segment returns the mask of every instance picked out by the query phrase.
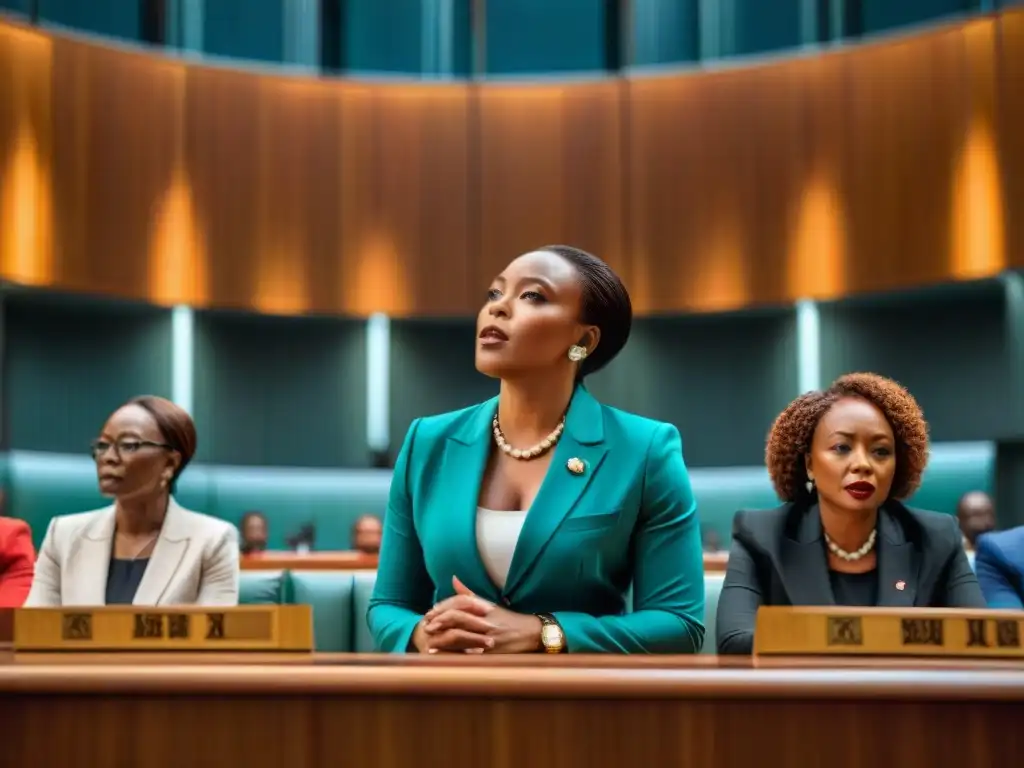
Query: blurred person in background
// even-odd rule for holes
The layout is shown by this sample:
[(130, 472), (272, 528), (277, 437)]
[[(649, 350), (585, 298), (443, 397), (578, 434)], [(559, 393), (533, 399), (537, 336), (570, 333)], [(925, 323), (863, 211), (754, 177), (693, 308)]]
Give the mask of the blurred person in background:
[(172, 494), (177, 480), (191, 460), (196, 448), (196, 429), (190, 416), (174, 403), (156, 396), (137, 396), (109, 416), (92, 448), (101, 494), (114, 499), (114, 504), (98, 510), (52, 518), (42, 545), (27, 606), (178, 605), (236, 606), (239, 590), (239, 552), (237, 531), (232, 524), (179, 507)]
[(708, 527), (703, 534), (702, 540), (703, 552), (710, 554), (714, 554), (722, 551), (721, 540), (717, 530)]
[(377, 515), (366, 514), (357, 519), (352, 530), (352, 542), (355, 550), (366, 554), (379, 554), (383, 532), (383, 523)]
[[(633, 315), (629, 295), (616, 274), (600, 259), (571, 246), (548, 246), (518, 257), (491, 283), (477, 321), (476, 366), (481, 373), (500, 380), (499, 397), (463, 410), (413, 421), (394, 470), (375, 587), (368, 611), (368, 623), (378, 649), (389, 652), (526, 653), (695, 653), (703, 645), (704, 579), (699, 522), (677, 428), (599, 404), (583, 385), (584, 378), (613, 361), (629, 337)], [(626, 613), (626, 595), (633, 583), (633, 612)]]
[(266, 551), (268, 543), (268, 523), (264, 514), (259, 511), (251, 510), (244, 513), (241, 519), (239, 527), (241, 538), (240, 552), (244, 556), (256, 554)]
[(972, 491), (963, 495), (960, 499), (957, 506), (957, 517), (962, 535), (965, 548), (968, 552), (974, 552), (978, 536), (996, 529), (996, 519), (993, 501), (988, 494), (982, 491)]
[(982, 608), (986, 605), (964, 550), (957, 521), (951, 515), (911, 509), (900, 503), (918, 488), (928, 457), (928, 427), (915, 399), (897, 383), (878, 375), (861, 373), (839, 377), (828, 390), (805, 393), (788, 406), (774, 422), (767, 441), (766, 464), (778, 496), (787, 503), (775, 509), (739, 511), (734, 521), (733, 541), (717, 612), (717, 647), (720, 654), (751, 654), (754, 642), (756, 612), (761, 605), (815, 605)]

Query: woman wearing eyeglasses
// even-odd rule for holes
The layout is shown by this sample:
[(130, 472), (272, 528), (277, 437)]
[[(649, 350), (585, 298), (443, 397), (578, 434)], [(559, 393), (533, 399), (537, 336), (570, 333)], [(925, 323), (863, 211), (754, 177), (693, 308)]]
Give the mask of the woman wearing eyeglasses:
[(25, 607), (110, 605), (115, 604), (233, 606), (239, 601), (239, 551), (236, 528), (226, 522), (179, 507), (172, 495), (176, 481), (195, 453), (197, 435), (193, 421), (183, 409), (163, 398), (142, 395), (129, 401), (110, 416), (92, 447), (101, 494), (114, 499), (113, 505), (90, 512), (56, 517), (51, 521), (37, 560), (35, 576)]

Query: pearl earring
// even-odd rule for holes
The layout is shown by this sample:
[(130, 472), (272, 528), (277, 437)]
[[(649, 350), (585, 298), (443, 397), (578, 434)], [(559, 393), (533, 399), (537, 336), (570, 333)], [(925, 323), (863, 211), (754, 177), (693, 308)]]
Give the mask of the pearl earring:
[(587, 354), (587, 350), (585, 347), (578, 345), (572, 345), (568, 352), (568, 358), (574, 362), (579, 362), (586, 358)]
[(809, 478), (805, 485), (806, 489), (809, 494), (814, 492), (814, 488), (815, 486), (813, 478)]

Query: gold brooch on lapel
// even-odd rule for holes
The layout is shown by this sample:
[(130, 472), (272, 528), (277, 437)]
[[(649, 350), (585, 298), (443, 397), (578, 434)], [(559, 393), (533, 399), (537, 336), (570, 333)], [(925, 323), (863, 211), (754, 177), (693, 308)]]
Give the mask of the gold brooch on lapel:
[(567, 468), (573, 475), (582, 475), (585, 471), (586, 467), (584, 461), (578, 458), (574, 457), (567, 460)]

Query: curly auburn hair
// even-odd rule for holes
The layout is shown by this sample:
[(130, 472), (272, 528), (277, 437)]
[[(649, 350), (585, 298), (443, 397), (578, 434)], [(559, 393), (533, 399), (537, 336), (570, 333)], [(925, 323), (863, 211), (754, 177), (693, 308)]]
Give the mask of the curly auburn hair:
[(776, 418), (769, 433), (766, 448), (766, 466), (779, 499), (789, 502), (808, 499), (810, 494), (806, 489), (807, 475), (804, 456), (810, 452), (814, 431), (821, 418), (839, 400), (845, 397), (859, 397), (875, 405), (883, 414), (894, 432), (896, 465), (890, 497), (897, 499), (908, 498), (919, 486), (928, 456), (928, 426), (916, 401), (906, 389), (890, 379), (872, 373), (851, 373), (838, 378), (827, 390), (806, 393), (795, 400)]

